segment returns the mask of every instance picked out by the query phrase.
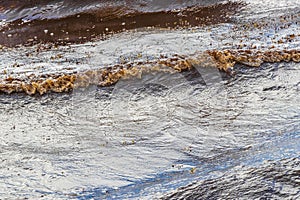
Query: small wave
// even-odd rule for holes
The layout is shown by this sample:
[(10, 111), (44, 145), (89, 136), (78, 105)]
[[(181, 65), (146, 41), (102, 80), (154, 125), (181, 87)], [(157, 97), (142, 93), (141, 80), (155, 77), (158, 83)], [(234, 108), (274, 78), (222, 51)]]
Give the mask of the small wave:
[(0, 91), (5, 93), (22, 92), (31, 95), (38, 93), (42, 95), (48, 92), (67, 92), (77, 88), (87, 87), (91, 85), (106, 86), (112, 85), (119, 81), (122, 78), (141, 77), (143, 73), (158, 72), (179, 72), (189, 70), (196, 66), (207, 67), (215, 67), (228, 72), (237, 62), (248, 66), (259, 67), (262, 63), (289, 62), (300, 62), (300, 50), (270, 50), (266, 51), (244, 50), (210, 50), (205, 52), (190, 56), (176, 55), (172, 57), (163, 57), (157, 60), (149, 61), (118, 64), (104, 68), (96, 69), (74, 74), (52, 75), (36, 77), (34, 76), (28, 77), (27, 80), (23, 80), (9, 77), (4, 80), (0, 83)]
[[(180, 7), (179, 4), (172, 5), (173, 1), (165, 2), (161, 7), (157, 7), (154, 3), (150, 5), (146, 3), (141, 5), (132, 3), (125, 3), (106, 1), (100, 5), (93, 3), (84, 6), (79, 3), (74, 7), (71, 6), (71, 12), (66, 11), (67, 6), (58, 2), (51, 4), (41, 4), (44, 10), (40, 11), (39, 6), (33, 7), (29, 7), (25, 5), (20, 5), (12, 10), (6, 8), (10, 5), (0, 5), (0, 7), (6, 13), (2, 17), (6, 24), (2, 26), (0, 37), (0, 45), (13, 46), (22, 44), (30, 45), (42, 42), (52, 42), (60, 44), (75, 43), (80, 43), (96, 39), (103, 38), (107, 35), (127, 30), (142, 28), (151, 28), (155, 27), (163, 28), (190, 27), (215, 24), (229, 22), (231, 16), (238, 12), (244, 4), (237, 2), (215, 3), (204, 6), (198, 3), (184, 3)], [(10, 7), (16, 6), (11, 3)], [(5, 15), (11, 15), (9, 18)]]

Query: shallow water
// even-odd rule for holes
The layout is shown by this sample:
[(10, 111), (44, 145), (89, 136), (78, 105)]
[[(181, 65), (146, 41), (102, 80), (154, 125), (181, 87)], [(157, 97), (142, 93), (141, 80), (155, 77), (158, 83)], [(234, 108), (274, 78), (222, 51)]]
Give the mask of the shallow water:
[[(1, 95), (1, 125), (3, 136), (1, 140), (2, 177), (1, 181), (2, 197), (11, 197), (15, 195), (22, 197), (37, 198), (41, 195), (51, 198), (64, 198), (76, 194), (84, 198), (96, 197), (118, 198), (147, 197), (151, 198), (159, 192), (165, 192), (196, 180), (220, 176), (232, 168), (240, 166), (259, 166), (263, 160), (279, 160), (285, 158), (297, 158), (299, 154), (299, 80), (300, 66), (293, 64), (278, 64), (274, 70), (274, 66), (265, 66), (261, 69), (250, 70), (242, 68), (235, 78), (225, 78), (216, 83), (218, 71), (202, 71), (206, 76), (205, 81), (198, 81), (201, 77), (192, 73), (172, 75), (168, 74), (150, 75), (141, 80), (132, 80), (122, 81), (112, 88), (99, 89), (91, 88), (86, 91), (76, 91), (71, 94), (56, 95), (52, 94), (40, 97), (33, 97), (18, 95)], [(195, 167), (195, 172), (190, 174)]]
[(15, 46), (21, 44), (35, 44), (41, 42), (54, 42), (58, 44), (80, 43), (96, 39), (97, 40), (105, 38), (107, 34), (110, 34), (138, 28), (163, 28), (186, 27), (205, 25), (226, 22), (230, 21), (229, 17), (242, 7), (242, 3), (238, 3), (219, 1), (204, 1), (200, 3), (195, 1), (189, 1), (185, 2), (172, 0), (163, 2), (157, 1), (94, 1), (81, 3), (72, 1), (56, 1), (44, 4), (35, 2), (21, 3), (13, 3), (0, 7), (3, 11), (2, 17), (2, 29), (0, 35), (0, 44), (4, 44), (7, 46)]
[[(292, 62), (264, 63), (260, 68), (252, 68), (239, 64), (226, 73), (213, 66), (204, 68), (201, 63), (195, 64), (192, 69), (179, 73), (175, 71), (152, 71), (135, 78), (121, 79), (114, 85), (107, 87), (92, 86), (58, 94), (52, 93), (31, 96), (20, 93), (0, 94), (1, 158), (0, 198), (26, 198), (67, 199), (71, 198), (86, 199), (94, 198), (105, 199), (143, 199), (164, 198), (183, 199), (187, 197), (195, 199), (205, 194), (207, 199), (212, 198), (230, 199), (238, 195), (242, 198), (299, 198), (300, 192), (298, 172), (300, 146), (299, 133), (300, 122), (299, 117), (300, 64)], [(0, 63), (1, 79), (12, 77), (27, 81), (33, 76), (38, 77), (77, 73), (87, 70), (94, 70), (128, 62), (149, 61), (176, 54), (187, 56), (215, 49), (288, 50), (299, 49), (299, 1), (273, 1), (243, 1), (242, 7), (229, 9), (235, 11), (228, 16), (229, 21), (217, 20), (213, 23), (175, 29), (171, 28), (131, 29), (87, 42), (77, 41), (63, 45), (49, 43), (33, 44), (15, 47), (1, 47), (0, 52)], [(63, 21), (65, 17), (98, 10), (103, 4), (113, 6), (123, 5), (125, 1), (90, 1), (84, 5), (76, 1), (27, 1), (23, 4), (16, 1), (2, 2), (0, 4), (2, 24), (4, 28), (18, 20), (39, 20), (53, 17)], [(210, 6), (224, 1), (166, 1), (165, 5), (154, 1), (131, 1), (131, 7), (142, 12), (161, 12), (193, 6)], [(27, 21), (22, 27), (28, 30)], [(264, 180), (258, 189), (259, 180)], [(21, 31), (17, 26), (13, 31)], [(53, 15), (54, 8), (58, 13)]]

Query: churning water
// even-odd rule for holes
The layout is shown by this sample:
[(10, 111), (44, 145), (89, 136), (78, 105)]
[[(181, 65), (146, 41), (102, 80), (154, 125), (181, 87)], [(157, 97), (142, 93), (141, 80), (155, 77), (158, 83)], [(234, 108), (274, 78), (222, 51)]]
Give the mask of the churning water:
[[(176, 0), (158, 1), (154, 0), (126, 1), (58, 1), (0, 1), (0, 90), (0, 128), (0, 199), (7, 199), (73, 199), (236, 199), (300, 199), (299, 159), (300, 145), (300, 66), (296, 56), (300, 49), (300, 2), (296, 0), (240, 1), (186, 1)], [(221, 58), (213, 63), (207, 51), (223, 51), (227, 49), (247, 54), (246, 61)], [(81, 73), (103, 70), (98, 84), (89, 81), (85, 86), (75, 87)], [(291, 59), (260, 63), (258, 67), (252, 67), (257, 61), (258, 52), (268, 52), (275, 57), (285, 53)], [(63, 76), (76, 74), (77, 80), (69, 80), (67, 90), (57, 90), (63, 86), (54, 81)], [(49, 92), (43, 93), (38, 85), (50, 80)], [(187, 58), (188, 68), (182, 68), (178, 63)], [(34, 88), (34, 95), (29, 95), (28, 85)], [(116, 73), (126, 68), (131, 74)], [(228, 70), (219, 66), (230, 63)], [(209, 60), (209, 65), (202, 60)]]

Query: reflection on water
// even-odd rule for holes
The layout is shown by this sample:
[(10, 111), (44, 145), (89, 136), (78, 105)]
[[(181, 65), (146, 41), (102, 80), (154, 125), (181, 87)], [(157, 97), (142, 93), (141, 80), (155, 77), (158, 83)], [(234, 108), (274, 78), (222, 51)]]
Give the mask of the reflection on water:
[(149, 75), (140, 80), (125, 80), (110, 88), (92, 88), (70, 94), (58, 95), (51, 94), (43, 97), (32, 97), (16, 95), (8, 96), (1, 96), (1, 127), (4, 134), (1, 140), (2, 161), (1, 174), (5, 174), (1, 182), (3, 196), (11, 196), (6, 192), (13, 191), (22, 196), (37, 197), (44, 195), (53, 198), (65, 197), (72, 195), (111, 197), (119, 195), (120, 200), (127, 195), (134, 197), (138, 195), (151, 196), (158, 192), (166, 192), (171, 189), (187, 184), (194, 180), (217, 176), (224, 171), (241, 164), (248, 165), (259, 164), (262, 160), (288, 158), (297, 156), (299, 151), (298, 141), (299, 115), (299, 65), (291, 64), (266, 65), (265, 68), (252, 70), (238, 67), (239, 74), (232, 79), (225, 74), (219, 76), (219, 71), (213, 70), (201, 71), (200, 76), (191, 72), (176, 75), (162, 74)]
[(215, 1), (209, 3), (205, 1), (201, 3), (194, 1), (187, 1), (187, 3), (171, 0), (158, 3), (155, 1), (147, 1), (143, 2), (139, 1), (96, 1), (86, 2), (60, 1), (43, 4), (44, 3), (29, 2), (23, 5), (16, 2), (9, 5), (2, 5), (3, 14), (0, 17), (2, 27), (0, 35), (0, 45), (13, 46), (24, 44), (36, 44), (42, 42), (54, 42), (58, 44), (80, 43), (96, 39), (104, 38), (108, 35), (119, 32), (139, 28), (153, 29), (154, 27), (159, 28), (191, 27), (203, 25), (222, 23), (230, 21), (230, 17), (242, 7), (242, 3)]
[[(298, 174), (299, 170), (299, 116), (300, 64), (292, 62), (264, 63), (260, 68), (250, 68), (237, 63), (230, 71), (224, 72), (212, 67), (203, 67), (203, 63), (196, 62), (191, 69), (178, 73), (160, 70), (139, 74), (135, 78), (121, 79), (115, 84), (108, 87), (93, 86), (59, 94), (52, 93), (32, 96), (21, 94), (0, 94), (0, 125), (1, 129), (0, 144), (0, 198), (34, 198), (67, 199), (71, 198), (88, 199), (92, 198), (109, 199), (151, 199), (158, 197), (178, 199), (187, 197), (197, 198), (204, 195), (208, 198), (233, 198), (237, 196), (248, 198), (299, 198)], [(64, 74), (75, 74), (87, 70), (95, 70), (132, 61), (137, 63), (150, 62), (175, 54), (179, 57), (188, 56), (214, 49), (218, 50), (231, 49), (247, 50), (258, 57), (257, 51), (278, 50), (279, 54), (287, 50), (299, 50), (299, 1), (269, 1), (265, 2), (251, 1), (240, 10), (227, 16), (230, 20), (225, 23), (189, 28), (164, 30), (160, 29), (130, 31), (113, 35), (109, 39), (61, 46), (51, 43), (11, 48), (0, 46), (0, 71), (1, 83), (6, 79), (19, 79), (25, 82), (35, 76), (52, 78)], [(114, 5), (123, 5), (125, 1), (90, 1), (86, 3), (73, 1), (27, 1), (1, 1), (0, 6), (3, 29), (18, 21), (49, 19), (54, 7), (59, 20), (72, 16), (72, 9), (69, 14), (66, 9), (71, 6), (76, 13), (91, 12), (101, 4)], [(164, 5), (155, 1), (130, 1), (133, 9), (142, 11), (171, 13), (176, 7), (209, 6), (221, 1), (170, 1)], [(31, 23), (25, 22), (12, 30), (17, 32)], [(229, 56), (225, 62), (233, 62)], [(39, 7), (46, 8), (39, 13)], [(222, 3), (222, 8), (229, 3)]]
[[(27, 21), (31, 21), (37, 19), (45, 19), (62, 18), (68, 16), (77, 14), (81, 14), (85, 12), (89, 12), (97, 10), (102, 10), (104, 15), (104, 10), (108, 8), (118, 8), (123, 7), (122, 11), (123, 10), (129, 13), (134, 11), (146, 12), (150, 13), (151, 12), (168, 11), (176, 9), (183, 9), (188, 7), (197, 6), (203, 6), (201, 7), (217, 4), (217, 3), (226, 2), (222, 0), (202, 0), (201, 2), (194, 0), (185, 1), (181, 0), (164, 0), (166, 1), (152, 0), (149, 1), (145, 0), (120, 0), (116, 1), (112, 0), (88, 0), (84, 2), (80, 1), (68, 0), (37, 0), (17, 1), (12, 0), (8, 1), (0, 1), (0, 7), (2, 12), (1, 19), (7, 22), (12, 22), (18, 20)], [(114, 13), (117, 15), (114, 18), (118, 17), (118, 13)]]
[(169, 195), (162, 199), (185, 199), (189, 198), (194, 199), (230, 199), (234, 196), (252, 199), (267, 198), (272, 198), (282, 199), (286, 198), (297, 199), (300, 197), (299, 190), (299, 179), (297, 176), (299, 173), (299, 159), (295, 158), (293, 159), (286, 159), (275, 162), (267, 162), (258, 168), (238, 168), (235, 173), (226, 174), (225, 176), (212, 180), (202, 181), (198, 183), (182, 189), (173, 194)]

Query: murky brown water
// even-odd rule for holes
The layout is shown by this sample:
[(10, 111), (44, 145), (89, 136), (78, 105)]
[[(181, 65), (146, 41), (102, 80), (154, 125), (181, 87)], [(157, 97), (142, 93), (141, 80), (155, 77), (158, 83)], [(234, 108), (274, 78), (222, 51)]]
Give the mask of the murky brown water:
[(62, 44), (83, 42), (98, 38), (105, 38), (105, 35), (127, 30), (139, 28), (164, 28), (189, 27), (228, 22), (230, 21), (230, 16), (237, 12), (242, 6), (242, 3), (237, 3), (229, 2), (220, 4), (218, 1), (197, 3), (192, 1), (190, 2), (175, 1), (171, 0), (162, 2), (158, 1), (148, 1), (143, 2), (135, 1), (94, 1), (82, 3), (75, 3), (72, 1), (59, 1), (47, 4), (32, 1), (24, 4), (15, 2), (3, 4), (2, 8), (5, 13), (3, 17), (10, 23), (2, 29), (0, 36), (0, 44), (8, 46), (14, 46), (20, 44), (35, 44), (41, 42), (53, 42)]
[[(237, 2), (217, 1), (153, 1), (46, 1), (0, 1), (0, 24), (2, 28), (0, 37), (0, 72), (1, 85), (0, 106), (0, 160), (0, 199), (24, 198), (67, 199), (151, 199), (155, 198), (176, 199), (220, 198), (225, 199), (286, 198), (299, 199), (300, 190), (298, 182), (299, 148), (299, 114), (300, 66), (297, 62), (299, 49), (299, 32), (300, 5), (298, 1), (241, 1)], [(42, 90), (33, 83), (47, 81), (52, 86), (44, 94), (26, 95), (27, 91), (19, 89), (29, 85), (38, 94)], [(101, 76), (88, 73), (88, 80), (56, 82), (60, 77), (68, 76), (85, 77), (86, 72), (100, 72)], [(81, 81), (90, 87), (72, 87), (59, 93), (51, 88), (58, 89), (71, 83), (75, 85)], [(114, 84), (102, 87), (103, 80), (111, 80)], [(131, 74), (120, 73), (123, 69), (131, 69)], [(178, 66), (188, 66), (182, 70), (178, 70)], [(118, 33), (105, 33), (109, 24), (108, 32), (113, 31)], [(103, 75), (103, 71), (111, 72)]]

